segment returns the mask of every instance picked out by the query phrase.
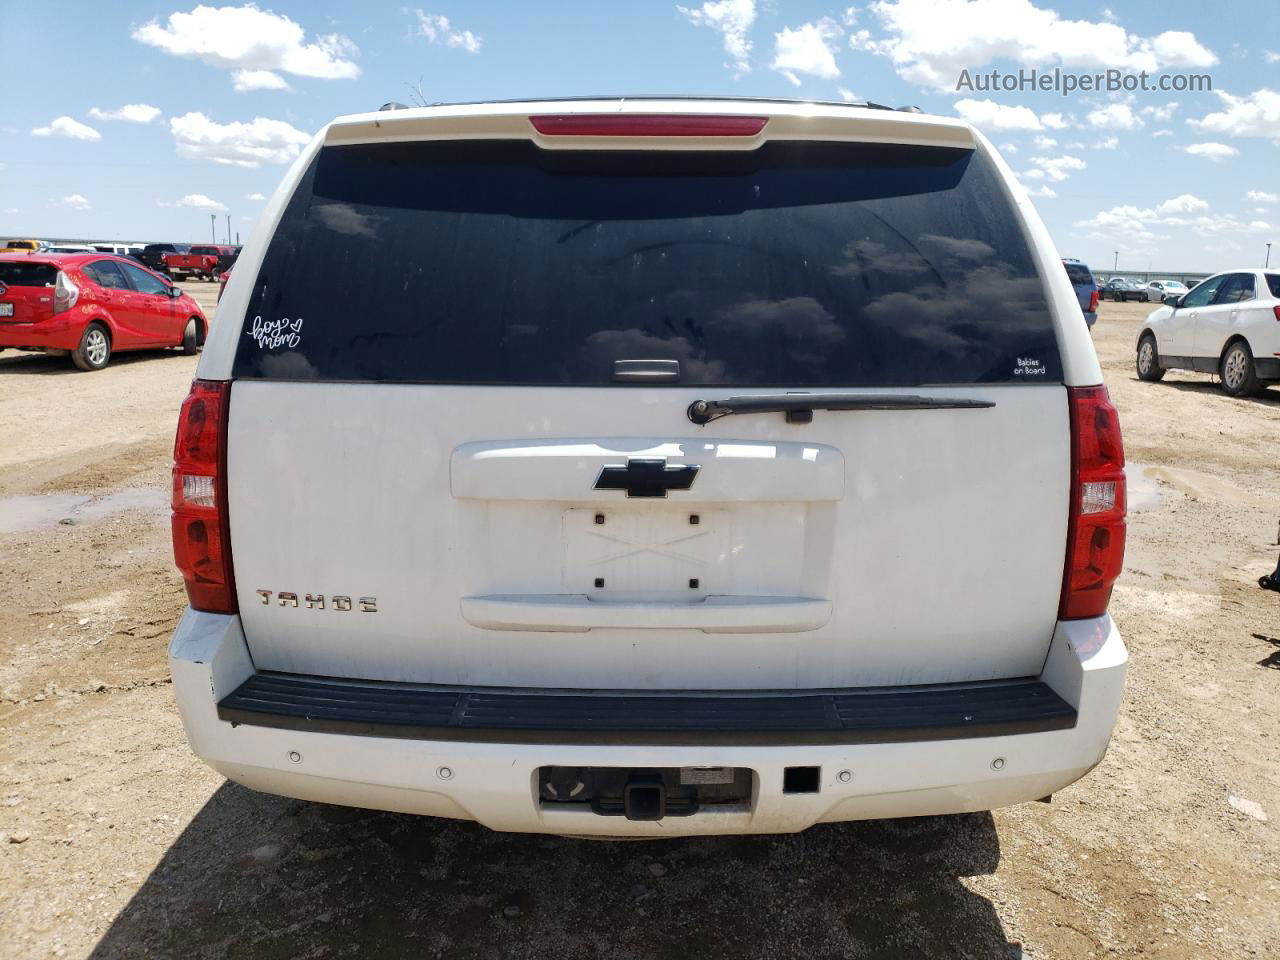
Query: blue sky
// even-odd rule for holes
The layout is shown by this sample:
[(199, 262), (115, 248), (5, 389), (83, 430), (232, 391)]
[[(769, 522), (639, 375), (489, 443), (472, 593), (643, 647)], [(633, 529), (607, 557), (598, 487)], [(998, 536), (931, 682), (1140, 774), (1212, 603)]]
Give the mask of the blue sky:
[[(1050, 3), (1043, 0), (887, 0), (854, 6), (785, 0), (555, 2), (540, 4), (447, 0), (422, 6), (301, 2), (223, 6), (121, 1), (76, 4), (72, 24), (52, 30), (47, 15), (28, 4), (0, 1), (0, 35), (5, 36), (6, 107), (0, 114), (0, 235), (199, 240), (209, 238), (209, 211), (245, 238), (291, 158), (310, 134), (335, 115), (375, 108), (389, 99), (410, 102), (417, 84), (428, 101), (649, 92), (871, 100), (967, 117), (989, 134), (1034, 195), (1061, 252), (1109, 270), (1118, 249), (1121, 269), (1213, 269), (1261, 260), (1265, 241), (1280, 243), (1280, 3)], [(1164, 75), (1209, 74), (1214, 92), (1160, 93), (955, 92), (959, 72), (1015, 71), (1021, 67), (1091, 74), (1108, 68)]]

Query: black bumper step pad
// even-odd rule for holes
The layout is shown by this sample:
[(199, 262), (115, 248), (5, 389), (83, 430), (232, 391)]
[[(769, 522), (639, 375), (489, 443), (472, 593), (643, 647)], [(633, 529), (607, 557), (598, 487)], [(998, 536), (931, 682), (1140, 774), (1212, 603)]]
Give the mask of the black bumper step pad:
[(614, 691), (444, 686), (340, 679), (264, 672), (253, 675), (217, 705), (219, 718), (232, 724), (363, 736), (450, 741), (559, 744), (776, 745), (837, 744), (926, 741), (1034, 733), (1075, 727), (1077, 711), (1037, 678), (901, 687), (871, 687), (809, 691)]

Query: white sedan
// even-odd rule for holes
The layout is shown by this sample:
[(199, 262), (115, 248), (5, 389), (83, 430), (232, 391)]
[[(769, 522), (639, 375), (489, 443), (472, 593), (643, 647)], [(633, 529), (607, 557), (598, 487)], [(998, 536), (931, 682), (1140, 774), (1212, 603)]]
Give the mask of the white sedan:
[(1168, 368), (1219, 374), (1223, 390), (1234, 397), (1257, 394), (1271, 382), (1280, 381), (1280, 272), (1254, 269), (1240, 269), (1214, 275), (1150, 314), (1138, 334), (1136, 342), (1136, 365), (1139, 379), (1153, 382), (1162, 379)]
[(1181, 296), (1187, 293), (1189, 288), (1180, 281), (1172, 280), (1155, 280), (1146, 285), (1151, 300), (1162, 301), (1165, 296)]

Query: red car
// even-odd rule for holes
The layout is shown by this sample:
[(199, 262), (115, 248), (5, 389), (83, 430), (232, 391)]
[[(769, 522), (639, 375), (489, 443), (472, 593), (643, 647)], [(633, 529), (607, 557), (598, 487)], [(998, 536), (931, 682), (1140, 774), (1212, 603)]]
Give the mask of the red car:
[(0, 255), (0, 347), (41, 350), (57, 354), (68, 353), (82, 371), (104, 368), (115, 351), (181, 346), (185, 354), (200, 352), (209, 323), (196, 301), (158, 275), (123, 257), (99, 253), (91, 254), (46, 254)]

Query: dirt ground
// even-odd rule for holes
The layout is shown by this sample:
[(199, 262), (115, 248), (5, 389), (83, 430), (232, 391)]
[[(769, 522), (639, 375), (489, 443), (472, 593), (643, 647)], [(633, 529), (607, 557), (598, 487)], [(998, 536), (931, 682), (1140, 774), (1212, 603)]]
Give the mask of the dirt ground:
[[(315, 805), (250, 793), (201, 766), (187, 748), (168, 682), (164, 651), (185, 599), (170, 557), (166, 486), (175, 415), (195, 368), (194, 359), (161, 352), (117, 358), (103, 373), (77, 374), (66, 360), (0, 353), (0, 957), (656, 957), (733, 957), (1196, 958), (1280, 957), (1280, 595), (1259, 590), (1255, 579), (1275, 566), (1280, 505), (1280, 387), (1262, 399), (1230, 400), (1205, 376), (1171, 374), (1162, 384), (1142, 384), (1133, 376), (1132, 337), (1147, 307), (1106, 303), (1094, 334), (1125, 431), (1133, 499), (1125, 573), (1111, 607), (1132, 653), (1126, 700), (1108, 756), (1096, 771), (1052, 800), (980, 815), (824, 826), (795, 836), (616, 843), (493, 834), (473, 825)], [(211, 302), (213, 285), (191, 283), (187, 288)]]

